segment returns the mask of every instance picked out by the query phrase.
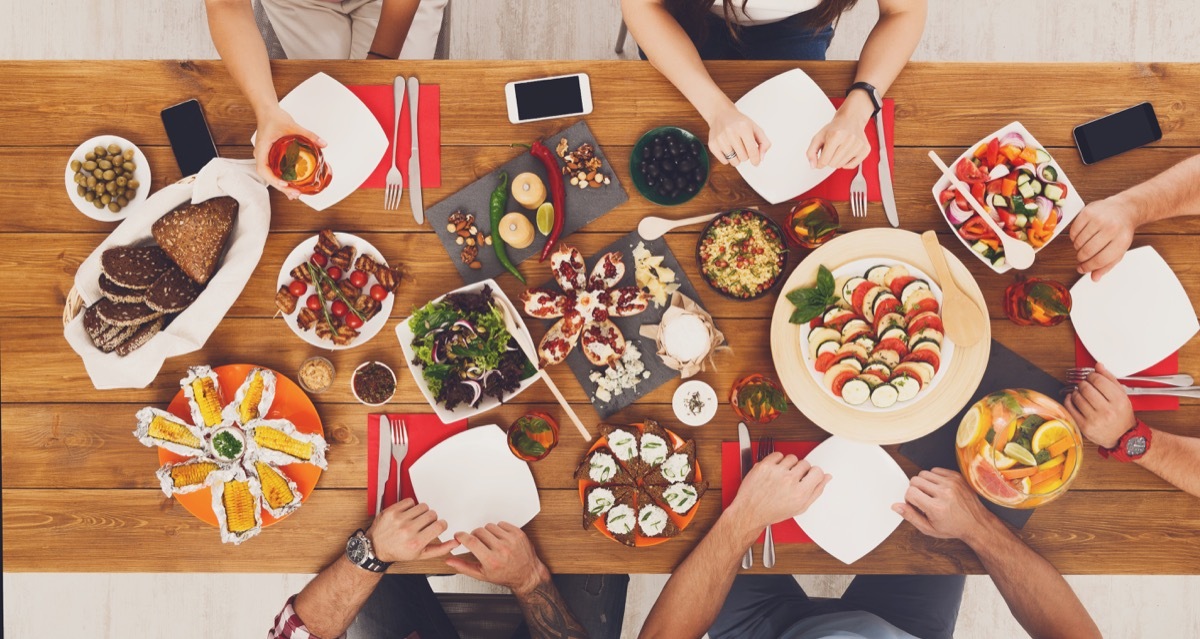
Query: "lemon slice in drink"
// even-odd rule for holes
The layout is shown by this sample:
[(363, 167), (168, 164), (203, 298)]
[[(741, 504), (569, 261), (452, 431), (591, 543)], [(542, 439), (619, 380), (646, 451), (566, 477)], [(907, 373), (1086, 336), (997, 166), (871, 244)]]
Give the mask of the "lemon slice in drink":
[(1031, 440), (1032, 449), (1035, 454), (1050, 446), (1062, 438), (1072, 436), (1071, 430), (1062, 422), (1058, 420), (1050, 420), (1041, 425), (1035, 432)]
[(301, 148), (298, 153), (295, 166), (296, 182), (300, 182), (309, 178), (315, 170), (317, 164), (315, 155), (306, 149)]
[(979, 453), (982, 458), (989, 461), (998, 470), (1005, 470), (1015, 466), (1017, 461), (1001, 453), (996, 453), (990, 445), (985, 443), (982, 446)]
[(966, 448), (983, 436), (987, 426), (986, 422), (983, 418), (982, 412), (979, 406), (974, 406), (963, 416), (958, 429), (956, 439), (956, 445), (960, 448)]
[(1014, 442), (1009, 442), (1005, 447), (1003, 451), (1004, 455), (1026, 466), (1037, 466), (1037, 461), (1033, 454), (1019, 444)]
[(550, 202), (545, 202), (538, 207), (536, 214), (536, 225), (538, 230), (543, 236), (547, 236), (551, 233), (554, 223), (554, 205)]

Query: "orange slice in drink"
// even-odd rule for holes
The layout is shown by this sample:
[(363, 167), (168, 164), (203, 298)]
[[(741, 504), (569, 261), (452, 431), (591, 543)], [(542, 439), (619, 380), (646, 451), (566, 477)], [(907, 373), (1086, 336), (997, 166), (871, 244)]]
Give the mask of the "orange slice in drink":
[(1061, 421), (1057, 420), (1050, 420), (1041, 425), (1035, 432), (1031, 440), (1032, 450), (1035, 454), (1044, 449), (1049, 449), (1051, 445), (1065, 438), (1069, 440), (1072, 436), (1072, 433), (1068, 426)]
[(310, 151), (302, 147), (298, 151), (295, 167), (296, 177), (295, 182), (303, 182), (311, 177), (316, 170), (317, 162), (315, 155)]

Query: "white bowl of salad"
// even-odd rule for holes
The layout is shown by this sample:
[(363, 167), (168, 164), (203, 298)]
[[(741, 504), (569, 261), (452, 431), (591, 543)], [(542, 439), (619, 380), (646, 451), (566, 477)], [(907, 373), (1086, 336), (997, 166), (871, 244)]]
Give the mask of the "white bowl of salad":
[[(1056, 238), (1083, 208), (1085, 204), (1056, 161), (1020, 122), (1012, 122), (981, 140), (957, 158), (951, 168), (959, 179), (971, 187), (974, 196), (995, 221), (1011, 235), (1030, 244), (1036, 252)], [(966, 199), (951, 186), (949, 179), (944, 176), (935, 183), (932, 192), (941, 212), (963, 245), (999, 274), (1010, 270), (998, 237), (974, 211)]]

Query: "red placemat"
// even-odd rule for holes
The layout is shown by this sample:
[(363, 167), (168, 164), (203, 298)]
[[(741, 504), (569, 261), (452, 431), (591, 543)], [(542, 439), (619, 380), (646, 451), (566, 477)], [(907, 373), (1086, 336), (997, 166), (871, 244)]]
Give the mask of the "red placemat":
[[(408, 163), (411, 156), (411, 119), (408, 99), (403, 102), (397, 145), (391, 139), (393, 131), (393, 87), (389, 85), (353, 85), (348, 87), (368, 108), (380, 123), (389, 139), (389, 147), (377, 167), (360, 188), (384, 188), (387, 173), (391, 166), (392, 151), (399, 148), (396, 158), (397, 165), (404, 178), (404, 188), (408, 188)], [(440, 85), (421, 85), (419, 97), (420, 105), (418, 116), (419, 140), (421, 159), (421, 183), (424, 188), (441, 187), (440, 156)]]
[[(849, 199), (850, 183), (857, 174), (857, 168), (836, 170), (829, 178), (797, 198), (801, 200), (815, 197), (838, 201), (845, 201)], [(879, 145), (876, 122), (871, 119), (868, 123), (865, 130), (871, 146), (871, 152), (863, 164), (863, 173), (868, 185), (868, 201), (881, 202), (881, 196), (878, 177)], [(884, 119), (884, 126), (890, 162), (889, 166), (894, 177), (895, 160), (894, 149), (894, 100), (884, 99), (881, 113)], [(844, 100), (839, 98), (830, 98), (835, 107), (839, 107)]]
[[(1167, 396), (1131, 396), (1130, 400), (1135, 411), (1164, 411), (1179, 410), (1179, 397)], [(1140, 376), (1154, 376), (1175, 374), (1179, 372), (1179, 357), (1177, 352), (1144, 371), (1134, 374)], [(1087, 350), (1076, 335), (1075, 341), (1076, 361), (1076, 367), (1094, 367), (1097, 361)], [(1124, 381), (1123, 384), (1132, 387), (1162, 387), (1163, 385), (1149, 382), (1131, 381)]]
[[(733, 500), (742, 480), (740, 469), (740, 450), (737, 442), (722, 442), (722, 484), (722, 510), (727, 509)], [(773, 525), (773, 540), (777, 543), (813, 543), (793, 519), (788, 519)], [(775, 442), (775, 451), (786, 454), (793, 454), (803, 458), (821, 442), (800, 441), (802, 442)], [(752, 442), (751, 446), (757, 460), (757, 442)], [(765, 532), (758, 537), (757, 543), (763, 542)]]
[[(404, 420), (409, 440), (409, 448), (404, 460), (402, 473), (403, 479), (403, 496), (407, 498), (413, 497), (408, 471), (412, 463), (437, 444), (467, 428), (467, 420), (461, 420), (448, 424), (443, 424), (435, 414), (392, 414), (388, 418)], [(378, 443), (380, 439), (381, 414), (369, 414), (368, 419), (367, 444), (367, 489), (368, 513), (374, 516), (378, 463)], [(396, 482), (395, 462), (392, 461), (382, 506), (386, 507), (397, 502), (395, 490)], [(391, 435), (389, 426), (384, 422), (384, 438), (390, 445)]]

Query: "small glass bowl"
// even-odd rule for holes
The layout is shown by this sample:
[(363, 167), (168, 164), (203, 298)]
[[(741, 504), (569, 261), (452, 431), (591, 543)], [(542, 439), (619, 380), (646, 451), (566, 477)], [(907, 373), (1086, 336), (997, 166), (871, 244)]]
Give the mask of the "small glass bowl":
[[(318, 356), (313, 356), (306, 359), (301, 365), (298, 370), (297, 379), (300, 386), (306, 391), (312, 394), (320, 394), (328, 390), (333, 384), (336, 378), (336, 369), (331, 361), (324, 357)], [(324, 387), (317, 387), (311, 386), (306, 382), (304, 372), (310, 365), (316, 367), (327, 366), (329, 373), (329, 381)]]

